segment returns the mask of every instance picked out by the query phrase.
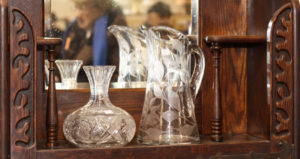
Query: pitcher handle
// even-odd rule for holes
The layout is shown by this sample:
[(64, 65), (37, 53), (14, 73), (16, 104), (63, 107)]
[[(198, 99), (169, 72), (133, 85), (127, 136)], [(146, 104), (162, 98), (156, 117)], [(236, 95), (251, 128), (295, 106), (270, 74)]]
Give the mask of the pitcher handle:
[(189, 53), (191, 53), (195, 58), (195, 64), (193, 70), (193, 72), (190, 83), (192, 97), (194, 101), (196, 97), (200, 88), (202, 81), (204, 73), (205, 65), (205, 59), (204, 55), (202, 51), (198, 46), (199, 45), (189, 45)]

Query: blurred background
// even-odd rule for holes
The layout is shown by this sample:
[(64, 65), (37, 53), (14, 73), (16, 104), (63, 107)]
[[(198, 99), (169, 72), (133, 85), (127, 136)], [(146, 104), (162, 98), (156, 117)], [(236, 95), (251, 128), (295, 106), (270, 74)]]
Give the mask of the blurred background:
[[(191, 7), (191, 0), (162, 0), (164, 1), (156, 0), (114, 0), (115, 3), (121, 7), (125, 16), (127, 22), (127, 26), (136, 29), (147, 21), (147, 12), (154, 4), (158, 2), (162, 2), (169, 5), (172, 14), (170, 20), (170, 26), (185, 33), (188, 31), (191, 19), (190, 13)], [(70, 0), (51, 0), (51, 8), (52, 18), (55, 22), (55, 27), (51, 26), (57, 29), (57, 31), (62, 31), (62, 32), (66, 29), (67, 25), (75, 19), (74, 8), (75, 8), (74, 3)]]

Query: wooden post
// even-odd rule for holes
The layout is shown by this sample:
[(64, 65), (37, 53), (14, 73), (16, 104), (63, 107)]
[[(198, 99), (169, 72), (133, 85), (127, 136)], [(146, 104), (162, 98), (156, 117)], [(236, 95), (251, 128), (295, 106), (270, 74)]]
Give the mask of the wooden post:
[(213, 59), (214, 77), (214, 82), (213, 86), (214, 90), (214, 103), (212, 108), (213, 110), (213, 117), (211, 120), (211, 137), (213, 141), (220, 142), (223, 140), (222, 133), (222, 112), (221, 99), (220, 80), (220, 59), (221, 49), (218, 43), (212, 43), (211, 50), (211, 51), (213, 55)]
[(55, 76), (54, 72), (55, 68), (54, 66), (55, 60), (55, 46), (61, 43), (62, 40), (58, 38), (38, 38), (38, 45), (47, 46), (48, 46), (49, 58), (48, 57), (49, 63), (49, 84), (48, 88), (47, 105), (47, 119), (46, 123), (47, 129), (47, 144), (46, 144), (48, 148), (53, 148), (58, 145), (57, 140), (58, 123), (57, 102), (55, 84)]
[(54, 56), (55, 52), (54, 50), (55, 46), (51, 45), (49, 51), (49, 83), (47, 101), (47, 147), (52, 148), (56, 146), (57, 146), (57, 133), (58, 123), (57, 104), (55, 84), (54, 64), (55, 60)]

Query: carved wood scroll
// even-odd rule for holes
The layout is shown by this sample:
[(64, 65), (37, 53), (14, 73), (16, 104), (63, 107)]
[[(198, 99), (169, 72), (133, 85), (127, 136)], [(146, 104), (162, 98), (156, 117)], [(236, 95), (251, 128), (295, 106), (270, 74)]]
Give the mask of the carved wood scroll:
[(285, 142), (292, 144), (293, 142), (293, 106), (294, 108), (293, 101), (293, 61), (293, 14), (290, 2), (288, 4), (279, 9), (274, 15), (269, 24), (267, 39), (268, 41), (268, 74), (269, 72), (268, 80), (268, 84), (269, 101), (271, 108), (272, 115), (271, 118), (271, 130), (272, 150), (278, 150), (280, 143)]
[(27, 158), (30, 156), (34, 158), (32, 154), (35, 141), (34, 140), (34, 96), (33, 98), (34, 90), (34, 66), (35, 42), (34, 35), (30, 21), (20, 10), (16, 9), (12, 9), (10, 12), (10, 43), (10, 73), (11, 71), (10, 77), (11, 81), (10, 86), (10, 114), (11, 126), (10, 124), (11, 136), (11, 158)]

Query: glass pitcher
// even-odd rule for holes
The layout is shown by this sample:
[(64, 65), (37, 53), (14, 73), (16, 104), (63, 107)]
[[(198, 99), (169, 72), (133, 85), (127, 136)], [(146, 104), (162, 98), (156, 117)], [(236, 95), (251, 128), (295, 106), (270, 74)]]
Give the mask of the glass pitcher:
[[(194, 111), (194, 100), (200, 87), (204, 71), (205, 63), (204, 56), (201, 50), (196, 46), (192, 46), (187, 36), (176, 30), (168, 27), (156, 26), (149, 29), (142, 29), (142, 30), (146, 37), (148, 49), (148, 74), (146, 91), (144, 105), (137, 139), (140, 144), (155, 145), (186, 144), (196, 143), (200, 141), (197, 124)], [(193, 75), (191, 75), (191, 57), (194, 53), (195, 56), (195, 65)]]
[(134, 85), (135, 84), (139, 84), (139, 82), (146, 81), (147, 79), (147, 48), (146, 41), (144, 35), (136, 30), (130, 28), (125, 26), (112, 25), (108, 29), (117, 39), (119, 46), (119, 68), (118, 83), (124, 87), (139, 87)]

